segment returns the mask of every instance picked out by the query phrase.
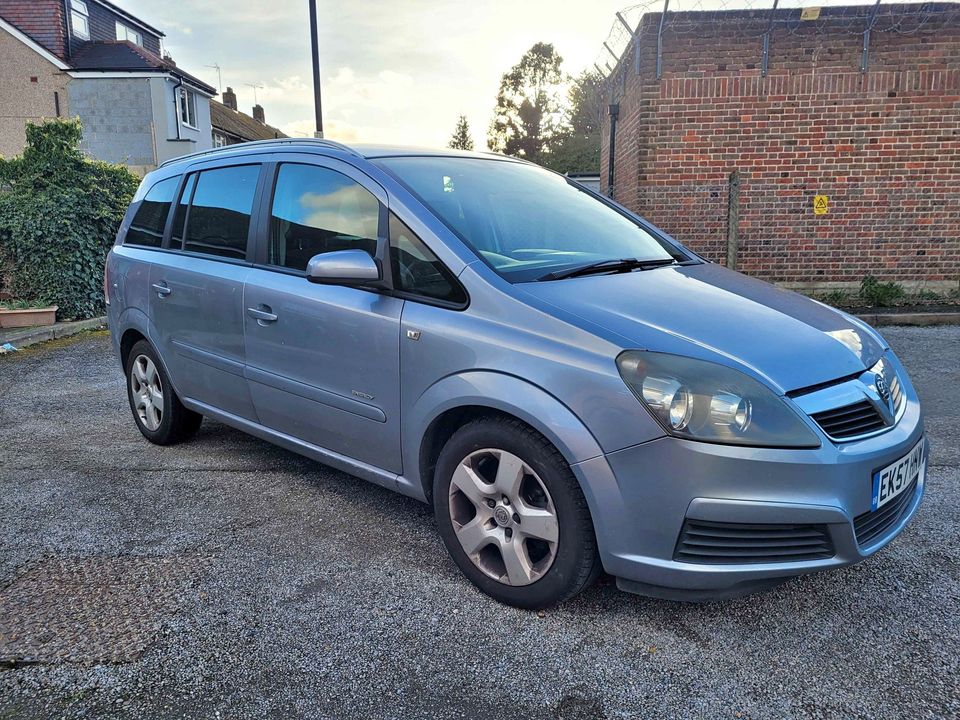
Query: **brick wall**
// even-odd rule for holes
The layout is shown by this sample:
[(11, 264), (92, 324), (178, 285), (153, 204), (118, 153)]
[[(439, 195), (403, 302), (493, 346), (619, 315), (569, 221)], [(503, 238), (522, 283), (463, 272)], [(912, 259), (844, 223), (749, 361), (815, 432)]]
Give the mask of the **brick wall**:
[[(736, 170), (740, 183), (738, 270), (791, 285), (856, 284), (866, 275), (943, 287), (957, 286), (960, 270), (960, 5), (934, 5), (919, 26), (914, 16), (904, 21), (902, 5), (882, 8), (871, 37), (868, 70), (861, 74), (862, 31), (869, 8), (826, 8), (818, 21), (799, 22), (799, 9), (780, 12), (771, 32), (768, 74), (761, 76), (762, 35), (769, 15), (742, 13), (673, 13), (662, 37), (662, 78), (656, 78), (658, 14), (645, 14), (640, 27), (640, 74), (636, 73), (633, 47), (628, 47), (611, 81), (612, 100), (619, 103), (613, 195), (713, 261), (724, 261), (727, 255), (729, 179)], [(602, 178), (607, 185), (609, 118), (604, 123)], [(829, 196), (828, 214), (813, 214), (814, 195)]]

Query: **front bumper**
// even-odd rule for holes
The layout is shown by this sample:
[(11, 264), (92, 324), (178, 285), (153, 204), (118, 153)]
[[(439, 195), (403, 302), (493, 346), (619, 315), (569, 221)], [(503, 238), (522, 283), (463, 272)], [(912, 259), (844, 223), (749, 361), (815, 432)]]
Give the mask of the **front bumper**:
[[(838, 444), (825, 440), (820, 448), (799, 450), (734, 447), (664, 437), (574, 465), (592, 509), (604, 570), (615, 576), (623, 589), (662, 597), (700, 599), (741, 594), (789, 577), (853, 564), (873, 554), (901, 532), (917, 510), (924, 492), (924, 472), (901, 514), (884, 532), (862, 545), (857, 542), (853, 519), (870, 511), (873, 473), (907, 454), (923, 436), (923, 417), (912, 386), (906, 398), (907, 406), (898, 424), (879, 436)], [(824, 528), (832, 541), (833, 556), (796, 562), (757, 562), (706, 564), (678, 561), (674, 557), (681, 529), (687, 519), (711, 522), (765, 524), (803, 523)], [(926, 465), (928, 445), (923, 454)]]

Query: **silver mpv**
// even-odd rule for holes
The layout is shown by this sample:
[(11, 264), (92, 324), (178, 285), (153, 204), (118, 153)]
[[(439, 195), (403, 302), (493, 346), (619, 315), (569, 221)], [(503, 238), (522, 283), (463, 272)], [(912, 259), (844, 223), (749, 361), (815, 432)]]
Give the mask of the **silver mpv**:
[(190, 438), (205, 416), (433, 505), (440, 534), (457, 566), (476, 586), (502, 602), (534, 609), (572, 597), (604, 570), (628, 591), (666, 598), (704, 599), (745, 593), (795, 575), (853, 564), (880, 549), (902, 530), (922, 501), (927, 455), (920, 404), (906, 372), (881, 336), (852, 316), (705, 261), (641, 218), (570, 180), (528, 163), (500, 156), (346, 146), (320, 139), (244, 144), (189, 156), (164, 165), (144, 179), (108, 257), (105, 280), (113, 342), (123, 365), (135, 423), (149, 441), (166, 445)]

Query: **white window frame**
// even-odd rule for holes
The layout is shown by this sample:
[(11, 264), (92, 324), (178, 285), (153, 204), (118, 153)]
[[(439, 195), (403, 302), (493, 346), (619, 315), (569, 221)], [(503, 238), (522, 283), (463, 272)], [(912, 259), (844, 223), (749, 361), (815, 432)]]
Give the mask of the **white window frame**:
[(178, 118), (181, 124), (187, 127), (195, 130), (199, 130), (197, 118), (197, 96), (195, 92), (184, 87), (180, 87), (178, 101)]
[(143, 47), (143, 38), (141, 33), (118, 21), (115, 21), (117, 41), (122, 41), (127, 40), (132, 42), (139, 46)]
[(71, 16), (71, 28), (73, 35), (82, 40), (90, 40), (89, 15), (89, 11), (85, 0), (71, 0), (70, 4)]
[(213, 146), (216, 148), (224, 147), (228, 145), (226, 136), (218, 132), (213, 132)]

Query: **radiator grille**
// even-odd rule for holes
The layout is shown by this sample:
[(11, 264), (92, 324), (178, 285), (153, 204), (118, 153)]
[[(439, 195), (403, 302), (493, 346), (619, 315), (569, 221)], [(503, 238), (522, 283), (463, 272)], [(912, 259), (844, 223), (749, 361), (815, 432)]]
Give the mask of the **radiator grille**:
[(886, 424), (876, 407), (868, 399), (841, 407), (813, 414), (812, 417), (828, 436), (837, 439), (849, 438), (869, 433), (884, 428)]
[(825, 525), (767, 524), (748, 524), (715, 522), (687, 519), (681, 531), (674, 557), (677, 561), (704, 564), (733, 564), (794, 562), (830, 558), (835, 554), (832, 542)]
[(915, 495), (917, 488), (917, 480), (914, 480), (907, 489), (894, 499), (875, 511), (862, 514), (854, 519), (854, 528), (857, 541), (861, 547), (868, 546), (888, 532), (903, 516)]

